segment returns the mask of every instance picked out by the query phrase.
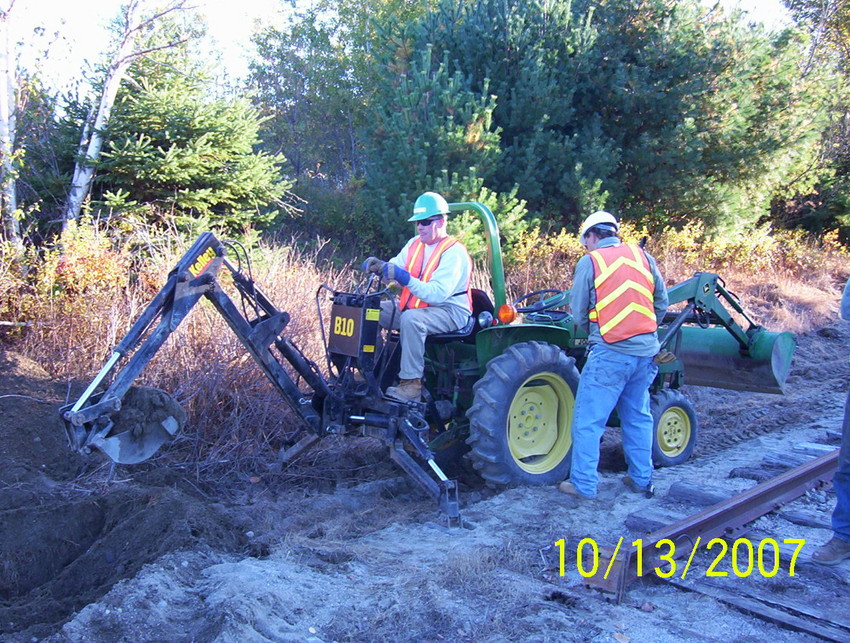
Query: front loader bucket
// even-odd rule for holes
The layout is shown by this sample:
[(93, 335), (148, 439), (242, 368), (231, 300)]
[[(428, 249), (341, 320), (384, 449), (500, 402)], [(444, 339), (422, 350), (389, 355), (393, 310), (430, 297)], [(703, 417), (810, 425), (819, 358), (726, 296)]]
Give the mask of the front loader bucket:
[(742, 352), (740, 344), (728, 330), (722, 327), (682, 326), (681, 342), (675, 352), (684, 364), (684, 384), (754, 392), (783, 393), (796, 343), (793, 334), (786, 332), (777, 333), (758, 328), (751, 332), (749, 347), (746, 352)]

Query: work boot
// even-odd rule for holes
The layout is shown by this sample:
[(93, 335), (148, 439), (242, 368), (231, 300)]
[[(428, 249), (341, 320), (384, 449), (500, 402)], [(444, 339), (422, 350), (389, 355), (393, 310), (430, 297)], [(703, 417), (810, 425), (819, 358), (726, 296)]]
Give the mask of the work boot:
[(422, 388), (421, 378), (415, 378), (413, 379), (401, 379), (398, 386), (389, 387), (386, 391), (386, 396), (399, 401), (406, 402), (418, 402), (421, 400)]
[(836, 537), (832, 537), (827, 543), (819, 547), (812, 555), (811, 560), (816, 563), (830, 566), (839, 564), (842, 561), (850, 557), (850, 542), (842, 540)]
[(649, 498), (654, 497), (654, 488), (651, 483), (645, 488), (640, 488), (629, 475), (625, 475), (622, 479), (623, 484), (634, 494), (642, 494)]
[(561, 482), (558, 488), (560, 492), (579, 499), (584, 500), (593, 500), (596, 498), (593, 496), (587, 496), (580, 493), (570, 481), (566, 480)]

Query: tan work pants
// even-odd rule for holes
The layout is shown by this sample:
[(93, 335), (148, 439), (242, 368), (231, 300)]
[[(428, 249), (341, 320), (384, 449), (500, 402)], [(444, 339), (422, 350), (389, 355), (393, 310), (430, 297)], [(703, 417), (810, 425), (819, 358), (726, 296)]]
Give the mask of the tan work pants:
[(458, 322), (458, 313), (446, 307), (438, 306), (407, 310), (402, 313), (398, 311), (397, 302), (385, 299), (381, 304), (380, 324), (384, 328), (400, 331), (401, 359), (399, 379), (414, 379), (422, 377), (424, 369), (424, 352), (425, 342), (428, 335), (450, 332), (462, 328), (467, 321)]

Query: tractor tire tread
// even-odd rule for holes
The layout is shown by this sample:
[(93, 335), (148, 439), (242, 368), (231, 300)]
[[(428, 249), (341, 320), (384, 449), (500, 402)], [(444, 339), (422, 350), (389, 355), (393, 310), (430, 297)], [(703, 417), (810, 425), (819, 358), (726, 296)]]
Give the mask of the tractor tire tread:
[(561, 474), (557, 472), (548, 476), (537, 476), (540, 480), (529, 474), (524, 475), (514, 462), (504, 441), (505, 419), (506, 409), (504, 395), (499, 394), (516, 385), (517, 375), (531, 373), (536, 368), (541, 371), (549, 367), (562, 369), (570, 375), (566, 378), (575, 392), (578, 380), (578, 373), (574, 359), (565, 355), (559, 347), (544, 342), (532, 341), (513, 345), (488, 362), (486, 373), (473, 387), (474, 401), (467, 413), (470, 423), (470, 434), (466, 441), (471, 447), (470, 455), (475, 468), (490, 487), (501, 488), (515, 483), (534, 484), (556, 483), (555, 477), (565, 478), (566, 470)]

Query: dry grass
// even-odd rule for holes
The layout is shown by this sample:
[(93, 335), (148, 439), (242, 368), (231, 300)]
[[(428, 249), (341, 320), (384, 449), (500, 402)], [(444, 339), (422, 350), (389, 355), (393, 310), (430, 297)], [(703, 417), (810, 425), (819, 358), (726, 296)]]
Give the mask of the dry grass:
[[(170, 231), (159, 232), (144, 228), (115, 231), (101, 225), (86, 224), (69, 230), (62, 240), (62, 254), (56, 248), (18, 258), (7, 252), (0, 261), (0, 321), (29, 323), (28, 330), (5, 334), (6, 343), (43, 366), (53, 377), (86, 384), (147, 305), (191, 242)], [(193, 471), (199, 480), (234, 473), (247, 479), (267, 471), (279, 448), (300, 428), (300, 420), (270, 384), (211, 305), (203, 303), (192, 312), (140, 376), (139, 382), (171, 391), (188, 412), (191, 424), (165, 456)], [(650, 237), (649, 246), (669, 284), (681, 281), (700, 269), (719, 273), (753, 318), (771, 329), (803, 332), (834, 321), (839, 291), (850, 271), (847, 252), (831, 234), (815, 241), (800, 234), (759, 228), (742, 237), (712, 238), (696, 225), (682, 231), (664, 230)], [(254, 241), (249, 243), (254, 280), (277, 306), (292, 316), (285, 333), (319, 366), (324, 367), (324, 351), (317, 318), (316, 293), (320, 283), (345, 289), (356, 274), (348, 267), (339, 268), (321, 258), (321, 246), (308, 251), (295, 240), (274, 245)], [(508, 271), (509, 298), (540, 288), (569, 288), (574, 264), (583, 253), (574, 235), (544, 235), (532, 231), (517, 244), (515, 261)], [(648, 232), (626, 225), (623, 230), (624, 240), (633, 242)], [(488, 288), (487, 273), (479, 268), (472, 285)], [(221, 278), (226, 291), (228, 278)]]
[[(697, 223), (680, 230), (669, 228), (654, 232), (625, 223), (621, 231), (624, 242), (635, 243), (647, 235), (647, 249), (656, 259), (668, 286), (684, 281), (698, 271), (713, 272), (721, 276), (728, 289), (739, 297), (743, 307), (756, 322), (778, 331), (804, 332), (833, 321), (841, 289), (850, 274), (850, 252), (838, 242), (837, 233), (831, 232), (816, 240), (797, 231), (773, 231), (766, 225), (737, 235), (719, 236), (709, 234)], [(517, 246), (517, 264), (510, 273), (509, 288), (513, 296), (541, 288), (570, 288), (575, 264), (584, 253), (575, 234), (563, 233), (548, 235), (533, 231), (526, 234)]]

